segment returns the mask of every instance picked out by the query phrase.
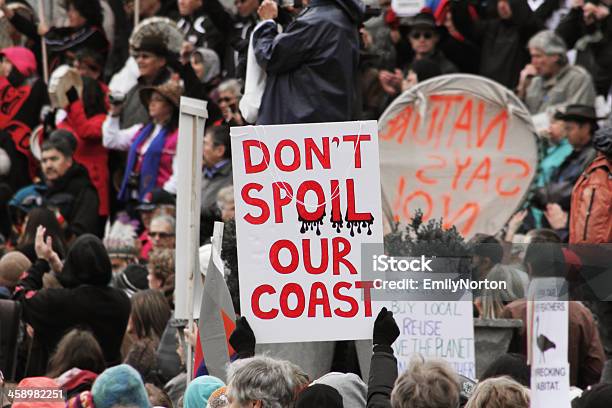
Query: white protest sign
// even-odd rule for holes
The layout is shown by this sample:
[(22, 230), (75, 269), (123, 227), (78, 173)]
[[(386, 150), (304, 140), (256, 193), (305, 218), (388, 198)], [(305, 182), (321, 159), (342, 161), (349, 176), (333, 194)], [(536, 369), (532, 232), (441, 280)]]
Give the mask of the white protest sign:
[(398, 16), (403, 17), (413, 16), (419, 13), (425, 6), (425, 0), (392, 0), (391, 7)]
[(417, 208), (423, 211), (425, 220), (442, 218), (446, 227), (456, 226), (460, 234), (469, 240), (475, 233), (496, 234), (519, 208), (536, 172), (538, 161), (537, 137), (530, 115), (520, 100), (507, 89), (493, 81), (471, 75), (457, 74), (437, 77), (423, 82), (403, 93), (388, 107), (379, 120), (380, 131), (381, 173), (384, 200), (392, 218), (404, 223), (409, 222)]
[(231, 129), (234, 189), (236, 200), (236, 223), (241, 311), (248, 320), (259, 343), (296, 342), (371, 338), (373, 320), (378, 311), (372, 304), (369, 296), (372, 283), (361, 280), (361, 245), (365, 243), (382, 243), (382, 225), (377, 125), (376, 121), (240, 127)]
[(569, 408), (570, 404), (569, 390), (570, 382), (570, 373), (568, 359), (569, 302), (562, 300), (567, 297), (559, 294), (563, 293), (563, 279), (553, 278), (540, 278), (532, 280), (529, 290), (529, 299), (542, 299), (528, 302), (528, 312), (529, 359), (531, 363), (531, 408), (538, 408), (550, 407)]
[(389, 306), (400, 329), (400, 335), (393, 345), (394, 353), (398, 363), (398, 368), (401, 373), (408, 368), (408, 364), (412, 355), (418, 353), (427, 358), (442, 358), (451, 364), (457, 373), (476, 380), (474, 345), (473, 310), (472, 301), (392, 301)]

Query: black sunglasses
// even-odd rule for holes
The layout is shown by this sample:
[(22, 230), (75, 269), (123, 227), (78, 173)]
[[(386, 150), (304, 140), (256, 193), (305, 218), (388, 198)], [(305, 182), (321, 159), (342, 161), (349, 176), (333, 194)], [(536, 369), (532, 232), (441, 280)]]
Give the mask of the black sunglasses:
[(433, 38), (434, 34), (432, 31), (414, 31), (410, 33), (410, 37), (413, 39), (420, 39), (421, 37), (428, 40)]
[(149, 232), (149, 234), (148, 235), (152, 238), (158, 237), (158, 238), (162, 239), (171, 237), (175, 234), (164, 232)]

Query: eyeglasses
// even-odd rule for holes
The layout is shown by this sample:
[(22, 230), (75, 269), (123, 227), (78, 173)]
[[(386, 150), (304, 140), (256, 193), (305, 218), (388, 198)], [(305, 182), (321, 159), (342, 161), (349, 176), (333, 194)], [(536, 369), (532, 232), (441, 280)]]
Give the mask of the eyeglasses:
[(411, 38), (416, 40), (422, 38), (428, 40), (433, 38), (434, 34), (432, 31), (414, 31), (409, 34)]
[(149, 235), (152, 238), (158, 238), (162, 239), (171, 237), (175, 234), (164, 232), (149, 232), (148, 236)]

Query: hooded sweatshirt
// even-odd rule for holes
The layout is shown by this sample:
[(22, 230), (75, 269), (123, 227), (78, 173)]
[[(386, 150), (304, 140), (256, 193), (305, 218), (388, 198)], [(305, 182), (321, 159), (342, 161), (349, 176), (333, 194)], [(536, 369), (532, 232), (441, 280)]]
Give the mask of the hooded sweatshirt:
[(63, 336), (70, 330), (77, 327), (90, 329), (101, 346), (107, 365), (114, 365), (121, 361), (120, 349), (130, 313), (130, 302), (128, 297), (121, 291), (108, 286), (112, 275), (112, 270), (110, 260), (101, 241), (91, 234), (86, 234), (76, 239), (67, 255), (62, 272), (57, 276), (64, 289), (42, 289), (42, 276), (51, 269), (46, 261), (39, 259), (23, 276), (16, 289), (14, 298), (22, 303), (23, 319), (34, 328), (35, 338), (42, 348), (42, 366), (46, 365), (49, 357)]
[(324, 384), (332, 387), (338, 391), (342, 397), (345, 407), (358, 408), (366, 408), (367, 389), (366, 384), (362, 381), (360, 377), (352, 373), (347, 373), (331, 372), (312, 382), (315, 384)]

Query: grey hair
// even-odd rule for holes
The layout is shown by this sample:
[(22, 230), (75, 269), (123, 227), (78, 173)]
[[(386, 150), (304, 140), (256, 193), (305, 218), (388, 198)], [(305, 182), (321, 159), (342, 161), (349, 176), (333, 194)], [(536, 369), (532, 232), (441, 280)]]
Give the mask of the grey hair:
[(287, 361), (274, 359), (266, 356), (257, 356), (250, 358), (237, 360), (228, 367), (228, 393), (231, 399), (237, 401), (242, 407), (251, 401), (261, 401), (263, 408), (294, 408), (295, 392), (295, 367)]
[(490, 378), (480, 382), (476, 387), (464, 408), (481, 408), (493, 406), (498, 406), (518, 408), (528, 408), (530, 405), (530, 394), (529, 389), (523, 386), (516, 381), (506, 376), (495, 378)]
[(505, 282), (506, 288), (492, 289), (486, 288), (481, 292), (482, 310), (482, 318), (494, 319), (499, 318), (503, 309), (505, 304), (525, 297), (526, 287), (528, 279), (522, 279), (518, 270), (507, 265), (496, 264), (491, 270), (487, 276), (488, 281)]
[(231, 185), (221, 188), (217, 194), (217, 201), (225, 203), (232, 202), (234, 202), (234, 189), (233, 185)]
[(175, 233), (176, 227), (176, 223), (175, 218), (169, 215), (164, 213), (156, 216), (151, 220), (151, 224), (152, 223), (157, 220), (162, 221), (166, 223), (171, 226), (172, 232), (173, 233)]
[(549, 30), (543, 30), (532, 36), (528, 43), (528, 48), (540, 49), (545, 55), (558, 55), (559, 57), (558, 62), (557, 60), (558, 65), (563, 66), (567, 65), (568, 61), (566, 54), (567, 52), (567, 47), (563, 39), (553, 31)]
[(220, 83), (218, 87), (218, 91), (221, 93), (222, 92), (232, 92), (235, 96), (239, 98), (243, 95), (241, 91), (242, 87), (239, 81), (235, 79), (230, 79)]
[(410, 361), (408, 369), (397, 378), (391, 393), (391, 408), (408, 408), (417, 406), (421, 408), (454, 408), (459, 406), (460, 398), (460, 382), (459, 377), (447, 361), (439, 359), (431, 359), (426, 361), (421, 355), (413, 355)]

